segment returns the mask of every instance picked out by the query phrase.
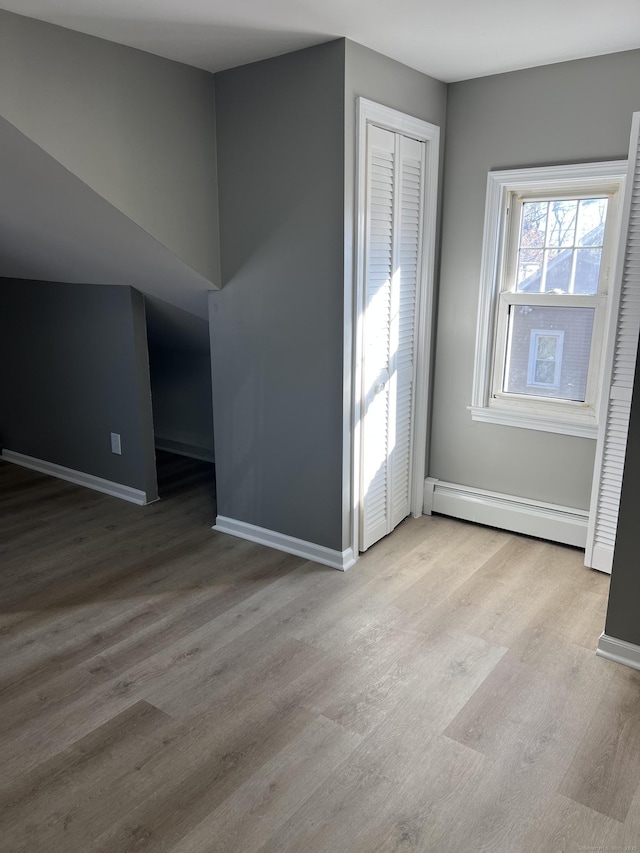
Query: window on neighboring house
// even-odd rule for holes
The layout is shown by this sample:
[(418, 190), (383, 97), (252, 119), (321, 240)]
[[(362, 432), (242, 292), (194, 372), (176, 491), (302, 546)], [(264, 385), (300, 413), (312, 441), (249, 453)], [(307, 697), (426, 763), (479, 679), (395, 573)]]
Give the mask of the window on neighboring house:
[(596, 412), (601, 379), (601, 356), (606, 333), (608, 288), (615, 256), (618, 204), (626, 168), (624, 160), (604, 163), (489, 173), (488, 184), (472, 410), (473, 419), (595, 438), (597, 427)]
[[(560, 388), (560, 379), (562, 371), (562, 359), (564, 335), (564, 331), (542, 330), (533, 329), (529, 334), (529, 354), (527, 368), (526, 388), (537, 387), (555, 391)], [(516, 376), (510, 373), (508, 380), (509, 390), (515, 393), (527, 393), (518, 388)]]

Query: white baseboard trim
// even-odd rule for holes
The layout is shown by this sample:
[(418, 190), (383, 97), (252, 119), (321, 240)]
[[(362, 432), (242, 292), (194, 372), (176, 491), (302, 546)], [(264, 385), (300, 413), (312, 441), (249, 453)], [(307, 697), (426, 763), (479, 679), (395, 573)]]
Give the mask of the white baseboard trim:
[(155, 448), (161, 450), (206, 462), (214, 463), (214, 452), (208, 448), (155, 434)]
[(231, 518), (221, 516), (217, 516), (213, 530), (232, 535), (301, 557), (308, 560), (322, 564), (341, 571), (346, 571), (357, 561), (351, 548), (341, 552), (332, 549)]
[(147, 498), (147, 493), (143, 491), (89, 474), (72, 469), (10, 450), (4, 449), (0, 455), (3, 460), (51, 476), (125, 500), (138, 505), (145, 505), (150, 502)]
[(638, 670), (640, 670), (640, 646), (618, 639), (609, 636), (603, 633), (599, 640), (596, 652), (597, 655), (602, 657)]
[(427, 477), (424, 488), (424, 513), (428, 515), (434, 512), (540, 538), (584, 548), (586, 544), (586, 539), (589, 513), (585, 510), (576, 509), (515, 496), (450, 483)]

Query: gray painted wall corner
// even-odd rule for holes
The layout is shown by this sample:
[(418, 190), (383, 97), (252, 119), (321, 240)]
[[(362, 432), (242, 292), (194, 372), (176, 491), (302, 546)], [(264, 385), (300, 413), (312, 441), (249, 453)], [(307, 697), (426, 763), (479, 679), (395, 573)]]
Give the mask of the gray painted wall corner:
[(180, 310), (159, 300), (145, 298), (154, 428), (156, 446), (209, 460), (213, 460), (213, 426), (211, 365), (208, 321)]
[(144, 478), (147, 501), (150, 502), (158, 498), (158, 491), (155, 454), (154, 429), (147, 334), (146, 303), (143, 294), (133, 288), (127, 288), (131, 301), (131, 313), (133, 348), (133, 376), (136, 386), (138, 426), (140, 435), (140, 460)]
[[(143, 307), (139, 296), (126, 287), (55, 283), (0, 279), (0, 360), (3, 366), (0, 384), (0, 438), (3, 448), (147, 492), (150, 499), (154, 496), (155, 478), (152, 431), (150, 427), (150, 398)], [(110, 432), (121, 434), (122, 456), (111, 453)]]
[(62, 165), (215, 286), (219, 286), (219, 267), (214, 80), (210, 73), (136, 49), (37, 20), (0, 10), (0, 114)]
[(219, 514), (336, 550), (342, 550), (341, 486), (342, 466), (342, 402), (344, 139), (344, 44), (340, 40), (216, 74), (222, 291), (209, 294), (218, 510)]

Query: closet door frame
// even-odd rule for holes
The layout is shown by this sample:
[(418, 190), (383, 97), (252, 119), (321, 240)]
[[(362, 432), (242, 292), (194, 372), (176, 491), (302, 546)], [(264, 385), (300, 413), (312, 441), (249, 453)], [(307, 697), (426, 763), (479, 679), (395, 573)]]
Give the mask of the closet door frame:
[(416, 379), (414, 391), (414, 418), (413, 422), (410, 509), (411, 516), (418, 517), (423, 514), (426, 449), (428, 436), (434, 288), (440, 128), (434, 125), (363, 98), (357, 98), (356, 220), (355, 284), (352, 307), (353, 325), (351, 331), (353, 343), (351, 417), (349, 421), (349, 434), (351, 469), (351, 547), (356, 558), (359, 552), (359, 525), (361, 498), (360, 475), (363, 389), (362, 381), (363, 343), (362, 325), (365, 300), (366, 172), (367, 166), (367, 127), (372, 125), (425, 142), (424, 199), (422, 230), (422, 259), (417, 281), (416, 308)]

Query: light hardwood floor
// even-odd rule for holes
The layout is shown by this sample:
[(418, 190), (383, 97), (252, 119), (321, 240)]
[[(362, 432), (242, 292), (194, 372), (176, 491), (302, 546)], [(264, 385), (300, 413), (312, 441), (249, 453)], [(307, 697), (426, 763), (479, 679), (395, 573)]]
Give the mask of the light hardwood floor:
[(640, 673), (595, 657), (594, 650), (604, 623), (608, 577), (583, 568), (581, 551), (439, 517), (406, 521), (344, 574), (209, 530), (214, 514), (210, 467), (164, 456), (163, 501), (141, 508), (0, 462), (0, 849), (6, 853), (258, 853), (387, 853), (391, 851), (483, 851), (549, 853), (595, 849), (640, 849)]

